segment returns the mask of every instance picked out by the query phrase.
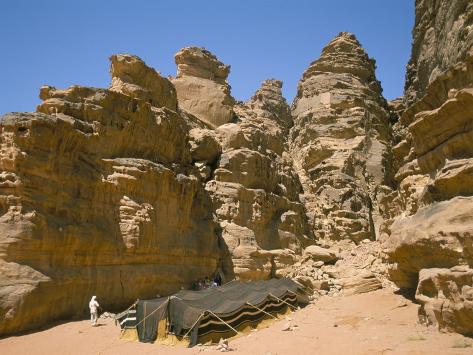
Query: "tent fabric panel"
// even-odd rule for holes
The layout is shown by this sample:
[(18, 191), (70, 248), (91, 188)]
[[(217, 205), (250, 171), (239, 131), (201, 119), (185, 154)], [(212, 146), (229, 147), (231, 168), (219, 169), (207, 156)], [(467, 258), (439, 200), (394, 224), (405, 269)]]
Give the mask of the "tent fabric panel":
[(142, 342), (153, 342), (156, 340), (159, 321), (166, 318), (167, 314), (167, 309), (168, 297), (151, 300), (141, 300), (137, 302), (136, 311), (137, 324), (136, 326), (139, 339)]
[[(181, 291), (170, 299), (169, 313), (171, 329), (177, 335), (183, 335), (187, 330), (197, 326), (195, 323), (204, 312), (211, 311), (220, 317), (224, 321), (230, 324), (234, 318), (238, 316), (243, 310), (248, 308), (248, 302), (255, 306), (262, 305), (269, 301), (288, 297), (297, 304), (298, 299), (297, 295), (301, 293), (300, 286), (292, 280), (286, 279), (274, 279), (266, 281), (258, 281), (247, 283), (233, 282), (222, 287), (209, 289), (201, 291)], [(195, 338), (195, 334), (192, 334), (192, 338)], [(201, 319), (199, 325), (204, 321)], [(251, 307), (253, 311), (256, 309)]]

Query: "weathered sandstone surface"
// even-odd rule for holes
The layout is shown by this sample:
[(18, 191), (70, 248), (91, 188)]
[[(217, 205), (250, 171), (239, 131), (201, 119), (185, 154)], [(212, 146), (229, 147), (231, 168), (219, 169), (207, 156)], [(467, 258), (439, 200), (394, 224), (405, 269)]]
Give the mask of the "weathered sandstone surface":
[[(112, 82), (109, 90), (75, 86), (63, 91), (46, 85), (41, 88), (40, 96), (43, 101), (34, 113), (12, 113), (3, 117), (1, 124), (1, 155), (0, 286), (0, 335), (33, 328), (52, 320), (82, 315), (92, 294), (98, 295), (104, 309), (118, 309), (137, 299), (172, 293), (183, 287), (190, 287), (194, 280), (220, 272), (225, 279), (260, 279), (284, 275), (302, 252), (304, 246), (312, 242), (304, 207), (298, 198), (301, 187), (287, 149), (287, 134), (292, 122), (289, 107), (281, 93), (282, 83), (276, 80), (265, 81), (250, 102), (237, 104), (231, 99), (222, 111), (197, 111), (178, 97), (189, 88), (178, 83), (176, 90), (173, 84), (135, 56), (119, 54), (111, 57)], [(225, 90), (230, 99), (229, 86), (224, 82), (229, 69), (206, 50), (186, 48), (178, 54), (179, 72), (177, 80), (204, 77)], [(205, 97), (205, 91), (195, 94), (203, 108), (216, 97)], [(228, 108), (234, 123), (219, 124), (231, 120), (215, 121)]]
[(469, 55), (473, 55), (472, 49), (473, 43), (473, 3), (469, 0), (436, 1), (432, 0), (415, 0), (415, 25), (413, 31), (412, 53), (407, 69), (405, 89), (405, 100), (409, 105), (422, 98), (429, 84), (450, 67)]
[(247, 103), (237, 105), (233, 108), (238, 121), (219, 126), (214, 132), (222, 147), (222, 153), (213, 171), (211, 179), (206, 182), (206, 189), (212, 197), (222, 236), (231, 255), (232, 265), (227, 265), (240, 279), (260, 279), (284, 275), (283, 270), (293, 264), (302, 251), (302, 247), (311, 241), (312, 234), (308, 224), (303, 204), (299, 200), (300, 182), (294, 171), (287, 147), (287, 136), (289, 127), (292, 123), (289, 107), (281, 94), (282, 82), (268, 79)]
[(303, 198), (309, 214), (311, 226), (318, 239), (350, 239), (356, 242), (366, 239), (375, 239), (383, 219), (381, 208), (378, 201), (383, 194), (390, 191), (391, 177), (389, 144), (390, 140), (389, 119), (387, 104), (381, 94), (381, 87), (375, 76), (375, 61), (369, 58), (353, 34), (341, 33), (325, 47), (320, 58), (312, 63), (305, 72), (298, 86), (298, 92), (292, 108), (294, 126), (291, 130), (291, 147), (295, 168), (300, 177), (303, 188)]
[(409, 107), (398, 110), (400, 117), (393, 127), (393, 159), (398, 190), (388, 197), (390, 202), (389, 215), (383, 227), (384, 250), (387, 254), (390, 277), (398, 286), (413, 290), (417, 288), (416, 298), (421, 304), (420, 319), (428, 324), (434, 324), (442, 329), (453, 330), (466, 334), (473, 334), (469, 288), (473, 287), (473, 280), (468, 267), (473, 265), (473, 60), (470, 51), (473, 40), (472, 24), (473, 18), (473, 7), (470, 1), (417, 1), (412, 58), (408, 67), (405, 101)]
[(42, 86), (37, 113), (7, 113), (0, 124), (0, 335), (35, 328), (52, 320), (83, 315), (90, 295), (97, 294), (104, 309), (120, 308), (139, 298), (170, 294), (200, 278), (220, 273), (225, 281), (233, 279), (251, 280), (290, 276), (314, 292), (313, 298), (368, 292), (393, 283), (416, 294), (421, 322), (444, 329), (473, 335), (473, 36), (473, 5), (467, 0), (417, 0), (412, 56), (407, 69), (405, 96), (388, 102), (383, 98), (381, 86), (375, 75), (375, 64), (352, 33), (341, 32), (324, 48), (320, 57), (310, 64), (299, 82), (297, 95), (291, 108), (282, 95), (282, 81), (267, 79), (246, 103), (234, 100), (227, 79), (231, 68), (205, 49), (189, 46), (176, 53), (177, 76), (168, 80), (133, 54), (111, 55), (111, 86), (107, 89), (73, 86), (65, 90)]
[(473, 288), (472, 284), (473, 276), (473, 270), (465, 266), (456, 266), (449, 269), (444, 269), (434, 268), (421, 270), (415, 298), (421, 305), (419, 312), (419, 317), (422, 322), (428, 325), (435, 325), (442, 329), (457, 332), (468, 335), (472, 335), (473, 311)]
[(4, 334), (35, 327), (50, 320), (83, 314), (91, 295), (96, 293), (105, 309), (123, 307), (136, 299), (172, 292), (200, 277), (213, 274), (219, 262), (219, 249), (209, 194), (194, 175), (186, 122), (174, 111), (177, 100), (172, 84), (134, 56), (112, 56), (112, 86), (110, 90), (73, 86), (65, 91), (43, 86), (40, 96), (44, 100), (36, 113), (14, 113), (4, 116), (1, 123), (0, 150), (1, 181), (0, 256), (0, 333)]
[(109, 89), (147, 102), (156, 107), (165, 107), (176, 112), (177, 106), (177, 101), (176, 90), (170, 81), (162, 76), (152, 68), (148, 67), (140, 58), (132, 55), (124, 54), (119, 54), (110, 56), (112, 82)]
[(196, 47), (187, 47), (180, 50), (175, 56), (175, 60), (178, 69), (176, 78), (172, 79), (172, 82), (176, 88), (179, 106), (214, 128), (226, 123), (232, 122), (234, 118), (233, 106), (235, 101), (230, 94), (230, 87), (226, 80), (230, 71), (230, 66), (226, 65), (221, 62), (211, 53), (204, 49)]

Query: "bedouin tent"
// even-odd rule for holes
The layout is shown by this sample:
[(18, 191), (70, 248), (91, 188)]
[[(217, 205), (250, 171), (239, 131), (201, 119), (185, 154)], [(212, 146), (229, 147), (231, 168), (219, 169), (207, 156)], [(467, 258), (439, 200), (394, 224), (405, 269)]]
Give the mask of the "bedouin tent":
[(308, 300), (301, 285), (287, 278), (262, 281), (244, 282), (234, 281), (220, 287), (215, 287), (199, 291), (183, 290), (169, 297), (165, 297), (149, 300), (138, 300), (130, 308), (116, 316), (117, 321), (122, 329), (136, 329), (138, 339), (143, 342), (154, 342), (158, 336), (158, 327), (165, 322), (164, 332), (172, 334), (178, 338), (187, 338), (190, 346), (233, 336), (239, 333), (239, 329), (250, 325), (255, 326), (264, 319), (275, 318), (275, 315), (284, 313), (289, 309), (294, 309), (301, 304), (306, 304)]

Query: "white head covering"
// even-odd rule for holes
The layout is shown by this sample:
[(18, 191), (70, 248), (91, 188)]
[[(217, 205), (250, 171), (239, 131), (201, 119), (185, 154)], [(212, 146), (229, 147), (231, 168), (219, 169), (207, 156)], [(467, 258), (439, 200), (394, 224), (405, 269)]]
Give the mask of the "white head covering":
[(95, 294), (93, 297), (92, 295), (91, 301), (95, 300), (96, 298)]

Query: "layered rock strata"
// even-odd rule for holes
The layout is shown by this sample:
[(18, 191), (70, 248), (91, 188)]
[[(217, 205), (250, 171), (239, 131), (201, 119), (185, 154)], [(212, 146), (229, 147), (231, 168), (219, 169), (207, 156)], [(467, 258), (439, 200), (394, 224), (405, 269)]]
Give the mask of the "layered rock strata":
[(383, 219), (383, 212), (378, 201), (384, 194), (391, 191), (390, 148), (389, 115), (386, 102), (381, 94), (382, 89), (375, 76), (375, 61), (369, 58), (353, 34), (341, 33), (325, 47), (320, 58), (312, 63), (305, 72), (298, 86), (298, 92), (292, 107), (294, 126), (291, 130), (291, 149), (295, 168), (300, 177), (303, 187), (303, 199), (309, 214), (311, 225), (318, 239), (329, 239), (333, 240), (348, 239), (358, 242), (364, 239), (375, 239)]
[(282, 276), (287, 268), (295, 262), (302, 251), (302, 247), (311, 241), (311, 232), (308, 227), (304, 206), (299, 200), (300, 184), (287, 149), (287, 134), (292, 122), (289, 108), (281, 92), (282, 82), (268, 79), (248, 102), (233, 107), (238, 122), (219, 126), (214, 132), (222, 148), (222, 153), (214, 167), (211, 178), (206, 182), (206, 189), (212, 197), (222, 236), (225, 241), (233, 265), (227, 265), (227, 269), (232, 269), (239, 279), (263, 279), (276, 276)]
[(409, 105), (401, 114), (399, 120), (394, 126), (393, 162), (396, 171), (395, 180), (399, 187), (390, 197), (390, 218), (386, 222), (383, 230), (384, 250), (388, 256), (390, 278), (400, 287), (412, 290), (417, 289), (416, 298), (421, 304), (420, 319), (427, 324), (434, 324), (441, 329), (458, 331), (464, 334), (473, 334), (473, 325), (471, 321), (470, 290), (473, 286), (470, 268), (473, 264), (472, 238), (473, 234), (473, 119), (473, 59), (471, 55), (473, 7), (469, 1), (416, 1), (416, 24), (413, 32), (414, 38), (412, 55), (407, 74), (405, 100)]
[(177, 108), (177, 101), (176, 90), (170, 81), (162, 76), (152, 68), (148, 67), (139, 57), (126, 54), (119, 54), (110, 56), (111, 66), (110, 73), (112, 77), (112, 81), (109, 90), (122, 93), (129, 96), (140, 99), (147, 102), (152, 106), (159, 107), (165, 107), (176, 112)]
[(234, 101), (227, 80), (230, 68), (206, 49), (189, 46), (176, 53), (177, 77), (166, 79), (136, 56), (121, 54), (110, 57), (112, 81), (109, 90), (76, 86), (61, 91), (49, 86), (41, 87), (41, 103), (35, 113), (10, 113), (2, 118), (0, 126), (0, 300), (0, 335), (41, 326), (51, 320), (83, 315), (91, 295), (96, 293), (105, 309), (121, 308), (138, 298), (169, 294), (201, 278), (220, 272), (225, 280), (236, 278), (248, 280), (290, 276), (312, 289), (316, 296), (367, 292), (388, 284), (385, 272), (400, 287), (416, 291), (420, 320), (443, 329), (473, 335), (472, 317), (473, 263), (473, 63), (473, 7), (469, 1), (417, 0), (412, 56), (408, 66), (405, 97), (386, 103), (375, 75), (375, 66), (353, 34), (339, 33), (304, 73), (291, 109), (281, 94), (282, 82), (267, 79), (246, 104)]
[(473, 230), (471, 208), (473, 189), (472, 171), (473, 145), (473, 130), (471, 115), (473, 108), (473, 57), (468, 57), (465, 61), (459, 62), (432, 82), (423, 98), (405, 110), (395, 127), (403, 133), (403, 139), (393, 147), (394, 162), (398, 170), (395, 176), (399, 188), (392, 199), (391, 209), (392, 219), (388, 223), (392, 223), (386, 230), (386, 250), (392, 263), (391, 276), (401, 287), (416, 288), (419, 271), (424, 268), (437, 267), (451, 267), (464, 262), (471, 264), (473, 260), (469, 245)]
[(404, 101), (409, 105), (422, 98), (428, 86), (441, 74), (459, 61), (463, 60), (469, 55), (473, 55), (472, 49), (473, 43), (473, 3), (468, 0), (437, 1), (431, 0), (415, 0), (415, 25), (413, 31), (412, 53), (407, 69)]
[[(183, 287), (190, 287), (194, 280), (220, 272), (224, 279), (260, 279), (284, 275), (302, 252), (303, 247), (312, 242), (303, 204), (299, 200), (300, 184), (287, 151), (287, 134), (292, 122), (289, 108), (281, 93), (282, 82), (267, 80), (248, 103), (235, 104), (225, 80), (229, 69), (207, 51), (199, 49), (184, 49), (176, 57), (179, 65), (176, 89), (172, 83), (135, 56), (120, 54), (111, 57), (112, 82), (109, 90), (76, 86), (62, 91), (50, 86), (41, 87), (40, 96), (43, 101), (34, 113), (10, 113), (1, 120), (0, 251), (0, 315), (4, 321), (0, 324), (0, 335), (33, 328), (52, 320), (84, 315), (90, 295), (96, 294), (105, 310), (118, 309), (140, 298), (169, 294)], [(197, 111), (182, 98), (188, 87), (183, 82), (207, 82), (220, 86), (193, 93), (204, 107), (218, 107), (216, 111)], [(214, 90), (222, 90), (229, 99), (222, 107)], [(232, 113), (221, 121), (213, 120), (226, 112)]]
[(40, 94), (42, 101), (35, 113), (10, 113), (1, 120), (0, 149), (0, 204), (1, 208), (0, 227), (0, 335), (36, 327), (48, 321), (82, 315), (92, 294), (97, 295), (103, 308), (109, 310), (122, 308), (137, 299), (171, 293), (191, 284), (196, 278), (213, 274), (219, 265), (219, 249), (209, 194), (203, 187), (196, 175), (191, 156), (186, 122), (175, 110), (177, 101), (175, 91), (171, 83), (132, 55), (112, 56), (112, 85), (110, 90), (75, 86), (65, 90), (43, 87)]

